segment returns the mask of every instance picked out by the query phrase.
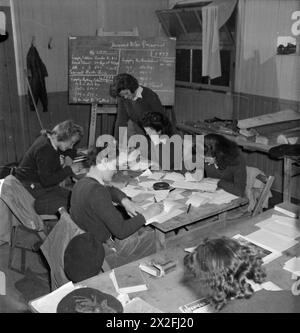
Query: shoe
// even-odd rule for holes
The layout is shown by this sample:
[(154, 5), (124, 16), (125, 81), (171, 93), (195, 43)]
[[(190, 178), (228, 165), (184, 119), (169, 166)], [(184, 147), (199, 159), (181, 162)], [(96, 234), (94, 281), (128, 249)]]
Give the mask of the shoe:
[(281, 158), (285, 156), (289, 156), (293, 157), (296, 156), (300, 156), (300, 144), (292, 144), (294, 145), (288, 144), (284, 144), (271, 148), (268, 152), (271, 158)]

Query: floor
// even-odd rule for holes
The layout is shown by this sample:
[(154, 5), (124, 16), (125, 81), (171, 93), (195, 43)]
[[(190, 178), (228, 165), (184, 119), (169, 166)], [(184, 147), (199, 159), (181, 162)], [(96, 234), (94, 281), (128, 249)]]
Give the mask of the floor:
[[(26, 300), (15, 286), (16, 282), (22, 279), (24, 275), (12, 270), (7, 269), (9, 250), (8, 244), (5, 244), (0, 247), (0, 271), (4, 272), (6, 277), (6, 295), (4, 296), (0, 295), (0, 313), (23, 312), (30, 312)], [(180, 247), (194, 246), (200, 238), (199, 232), (196, 228), (194, 231), (185, 233), (184, 231), (180, 232), (176, 237), (171, 237), (167, 242), (167, 247), (173, 247), (182, 246)], [(26, 257), (26, 266), (32, 271), (38, 274), (45, 276), (47, 275), (48, 271), (46, 264), (39, 253), (33, 253), (28, 251)], [(273, 196), (269, 202), (269, 208), (273, 207), (276, 203), (282, 202), (282, 196), (274, 191)], [(24, 236), (24, 243), (28, 246), (32, 245), (38, 240), (31, 235)], [(17, 250), (12, 266), (17, 268), (20, 262), (20, 251)], [(27, 294), (30, 294), (30, 290), (27, 290)], [(204, 237), (202, 233), (200, 237)]]

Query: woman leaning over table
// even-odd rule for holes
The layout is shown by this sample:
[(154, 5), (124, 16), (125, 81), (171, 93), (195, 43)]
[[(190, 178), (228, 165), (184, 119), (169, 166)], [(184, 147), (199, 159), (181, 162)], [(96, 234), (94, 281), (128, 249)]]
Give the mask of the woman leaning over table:
[(55, 214), (59, 208), (63, 206), (67, 208), (69, 204), (70, 191), (58, 185), (69, 176), (75, 176), (74, 172), (76, 169), (70, 156), (74, 157), (74, 151), (72, 155), (72, 147), (80, 140), (83, 135), (83, 131), (82, 127), (76, 124), (71, 120), (67, 120), (58, 124), (51, 130), (42, 130), (40, 135), (26, 152), (20, 164), (15, 170), (14, 174), (22, 183), (35, 199), (35, 208), (38, 214)]
[(205, 161), (204, 168), (206, 177), (221, 179), (218, 183), (218, 187), (234, 195), (242, 197), (245, 196), (246, 181), (247, 179), (245, 160), (241, 154), (238, 146), (235, 142), (231, 141), (223, 136), (218, 134), (207, 134), (204, 138), (204, 149)]
[[(151, 205), (145, 210), (135, 204), (119, 189), (105, 184), (110, 182), (113, 176), (116, 172), (117, 164), (117, 155), (110, 151), (109, 146), (91, 148), (88, 153), (86, 165), (89, 170), (85, 177), (79, 180), (72, 189), (70, 215), (74, 222), (83, 230), (92, 234), (97, 242), (103, 243), (106, 254), (105, 259), (111, 268), (117, 267), (146, 256), (156, 252), (154, 234), (152, 230), (144, 227), (146, 220), (160, 213), (162, 208), (157, 204)], [(119, 204), (125, 208), (127, 214), (122, 214), (113, 203)]]

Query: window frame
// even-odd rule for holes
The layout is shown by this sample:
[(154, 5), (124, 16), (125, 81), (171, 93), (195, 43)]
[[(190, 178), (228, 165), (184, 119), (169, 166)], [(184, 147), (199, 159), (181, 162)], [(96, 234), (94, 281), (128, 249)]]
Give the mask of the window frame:
[(226, 50), (231, 51), (230, 58), (230, 65), (229, 86), (223, 86), (211, 84), (212, 79), (208, 78), (208, 84), (202, 83), (198, 83), (192, 82), (193, 58), (193, 49), (203, 50), (201, 45), (193, 44), (187, 43), (189, 44), (177, 42), (176, 49), (190, 49), (190, 65), (189, 82), (183, 81), (175, 80), (176, 87), (182, 87), (195, 89), (202, 90), (200, 89), (219, 91), (228, 92), (232, 91), (234, 86), (235, 52), (235, 47), (232, 45), (220, 45), (220, 50)]

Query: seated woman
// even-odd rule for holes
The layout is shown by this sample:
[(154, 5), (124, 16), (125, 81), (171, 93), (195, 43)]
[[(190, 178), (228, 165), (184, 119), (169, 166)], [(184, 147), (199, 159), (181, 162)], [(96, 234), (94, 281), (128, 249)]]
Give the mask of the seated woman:
[[(160, 213), (162, 209), (159, 204), (154, 204), (150, 206), (145, 210), (135, 204), (120, 190), (112, 186), (106, 186), (104, 182), (110, 182), (113, 176), (116, 172), (117, 162), (117, 155), (111, 152), (109, 147), (103, 146), (89, 149), (86, 163), (89, 170), (85, 177), (79, 180), (72, 189), (70, 215), (74, 222), (83, 230), (92, 234), (98, 242), (103, 243), (106, 254), (106, 260), (111, 268), (117, 267), (127, 263), (149, 255), (156, 251), (155, 244), (154, 233), (147, 228), (143, 228), (146, 222), (146, 220)], [(126, 219), (116, 207), (113, 202), (123, 206), (131, 218)]]
[(218, 187), (230, 193), (241, 197), (245, 196), (245, 192), (247, 177), (245, 161), (239, 150), (237, 144), (218, 134), (207, 134), (204, 138), (204, 146), (205, 162), (204, 166), (205, 176), (208, 177), (221, 179), (218, 183)]
[(189, 284), (197, 293), (199, 297), (207, 297), (213, 309), (219, 311), (232, 299), (250, 298), (254, 292), (251, 286), (250, 282), (259, 283), (263, 283), (266, 274), (262, 267), (262, 254), (258, 252), (258, 249), (252, 245), (246, 243), (242, 243), (237, 240), (225, 237), (207, 240), (201, 244), (191, 253), (185, 256), (184, 261), (185, 273), (184, 277), (185, 283)]
[[(142, 118), (141, 125), (149, 138), (148, 153), (148, 158), (159, 165), (162, 170), (175, 171), (184, 173), (188, 171), (192, 171), (196, 168), (192, 162), (193, 160), (192, 148), (193, 144), (191, 136), (184, 136), (174, 128), (169, 119), (165, 114), (156, 112), (149, 112)], [(202, 169), (197, 169), (196, 173), (199, 181), (202, 179), (203, 173)]]
[(71, 120), (67, 120), (58, 124), (51, 130), (42, 130), (40, 135), (34, 142), (25, 154), (20, 164), (15, 170), (15, 175), (32, 195), (35, 199), (35, 208), (38, 214), (55, 214), (60, 206), (68, 207), (69, 203), (70, 191), (58, 185), (69, 176), (75, 176), (74, 172), (77, 168), (70, 156), (65, 156), (66, 152), (71, 150), (76, 143), (80, 140), (83, 135), (83, 128), (75, 123)]

